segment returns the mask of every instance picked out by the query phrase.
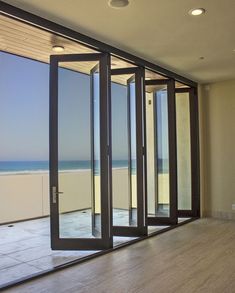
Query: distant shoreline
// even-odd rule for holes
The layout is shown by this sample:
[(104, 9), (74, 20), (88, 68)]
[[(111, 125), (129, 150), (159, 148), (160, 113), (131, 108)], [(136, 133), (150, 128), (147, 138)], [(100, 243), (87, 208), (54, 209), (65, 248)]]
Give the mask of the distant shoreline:
[[(21, 175), (49, 175), (49, 170), (27, 170), (23, 171), (23, 170), (21, 171), (0, 171), (0, 176)], [(91, 169), (72, 169), (68, 170), (59, 170), (59, 173), (75, 173), (86, 172), (90, 171), (91, 173)], [(128, 167), (113, 167), (112, 170), (123, 170), (128, 169)], [(161, 174), (167, 174), (170, 172), (166, 171), (162, 171), (158, 173)], [(135, 170), (132, 174), (132, 175), (136, 175)], [(95, 176), (99, 175), (100, 174), (95, 174)]]
[[(0, 176), (13, 175), (20, 175), (41, 174), (49, 174), (49, 161), (0, 161)], [(79, 160), (77, 161), (59, 161), (59, 165), (58, 167), (60, 173), (73, 173), (85, 171), (87, 172), (91, 171), (91, 162), (88, 160)], [(112, 170), (117, 170), (128, 169), (128, 160), (112, 160)], [(163, 159), (159, 159), (157, 164), (158, 174), (165, 174), (169, 173), (168, 166), (168, 162)], [(136, 160), (132, 160), (132, 174), (136, 174)], [(95, 165), (95, 175), (99, 175), (100, 168), (99, 161)]]
[[(0, 176), (15, 175), (29, 175), (40, 174), (44, 175), (45, 174), (49, 174), (49, 170), (27, 170), (23, 171), (24, 170), (20, 171), (0, 171)], [(75, 169), (63, 170), (59, 170), (59, 173), (74, 173), (86, 171), (86, 172), (90, 171), (91, 173), (91, 169), (87, 169), (83, 168), (85, 169)], [(113, 167), (112, 170), (119, 170), (128, 169), (128, 167)], [(94, 174), (97, 175), (99, 174)]]

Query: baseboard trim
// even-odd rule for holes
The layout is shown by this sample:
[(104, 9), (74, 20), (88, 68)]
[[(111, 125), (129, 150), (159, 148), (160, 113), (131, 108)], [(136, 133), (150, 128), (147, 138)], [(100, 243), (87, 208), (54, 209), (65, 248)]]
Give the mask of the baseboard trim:
[(235, 212), (219, 211), (205, 211), (203, 216), (210, 217), (218, 219), (231, 220), (235, 220)]

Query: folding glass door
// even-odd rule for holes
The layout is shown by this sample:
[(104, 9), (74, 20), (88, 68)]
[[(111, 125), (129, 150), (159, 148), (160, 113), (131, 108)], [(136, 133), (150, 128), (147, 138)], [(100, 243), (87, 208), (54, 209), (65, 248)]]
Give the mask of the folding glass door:
[(60, 249), (64, 250), (75, 249), (104, 249), (112, 247), (111, 204), (111, 156), (109, 152), (110, 146), (110, 93), (110, 58), (108, 54), (98, 54), (91, 54), (57, 55), (51, 56), (50, 65), (50, 200), (51, 222), (51, 243), (52, 249)]
[[(195, 97), (195, 89), (185, 88), (175, 88), (175, 81), (171, 79), (160, 79), (144, 80), (144, 68), (137, 67), (110, 69), (110, 54), (93, 53), (95, 54), (52, 55), (50, 63), (50, 200), (51, 222), (51, 249), (74, 249), (97, 250), (110, 248), (113, 244), (113, 236), (136, 236), (147, 235), (147, 225), (177, 225), (178, 216), (198, 216), (199, 210), (198, 154), (197, 119), (197, 101)], [(121, 151), (124, 142), (125, 147), (124, 157)]]
[[(144, 83), (144, 68), (132, 67), (130, 68), (121, 68), (111, 70), (111, 82), (112, 120), (112, 151), (113, 163), (112, 167), (113, 195), (113, 234), (121, 236), (136, 236), (147, 235), (147, 228), (145, 218), (145, 204), (144, 169), (144, 157), (143, 148), (144, 144), (143, 133), (143, 119)], [(124, 149), (120, 154), (120, 148)]]
[(176, 123), (177, 145), (177, 179), (178, 193), (178, 217), (196, 217), (200, 216), (199, 195), (199, 168), (198, 159), (199, 155), (198, 146), (198, 134), (197, 99), (195, 89), (185, 87), (176, 89)]
[(147, 221), (148, 225), (171, 225), (177, 223), (177, 189), (176, 156), (176, 136), (175, 113), (175, 85), (174, 80), (145, 80), (146, 98), (145, 110), (146, 122), (146, 150), (147, 162), (146, 166), (147, 188)]

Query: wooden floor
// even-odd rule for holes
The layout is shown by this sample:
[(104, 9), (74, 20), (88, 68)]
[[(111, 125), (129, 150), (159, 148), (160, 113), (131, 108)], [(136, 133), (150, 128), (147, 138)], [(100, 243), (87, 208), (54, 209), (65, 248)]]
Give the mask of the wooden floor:
[(119, 292), (123, 293), (128, 292), (144, 292), (149, 293), (153, 292), (162, 293), (178, 292), (185, 293), (199, 292), (212, 293), (235, 293), (235, 222), (210, 219), (202, 219), (185, 225), (160, 235), (153, 237), (117, 251), (105, 255), (84, 263), (27, 283), (26, 284), (4, 291), (8, 292), (26, 293), (31, 292), (57, 292), (78, 292), (91, 293), (108, 292), (112, 293)]

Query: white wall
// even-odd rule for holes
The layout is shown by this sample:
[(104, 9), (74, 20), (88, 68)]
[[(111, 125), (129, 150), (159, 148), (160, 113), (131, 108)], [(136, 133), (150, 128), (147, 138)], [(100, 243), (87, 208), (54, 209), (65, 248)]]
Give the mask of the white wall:
[(231, 219), (235, 219), (235, 211), (232, 210), (232, 204), (235, 204), (235, 79), (227, 81), (215, 83), (202, 87), (200, 93), (199, 113), (200, 115), (200, 134), (201, 156), (201, 185), (202, 203), (203, 215)]

